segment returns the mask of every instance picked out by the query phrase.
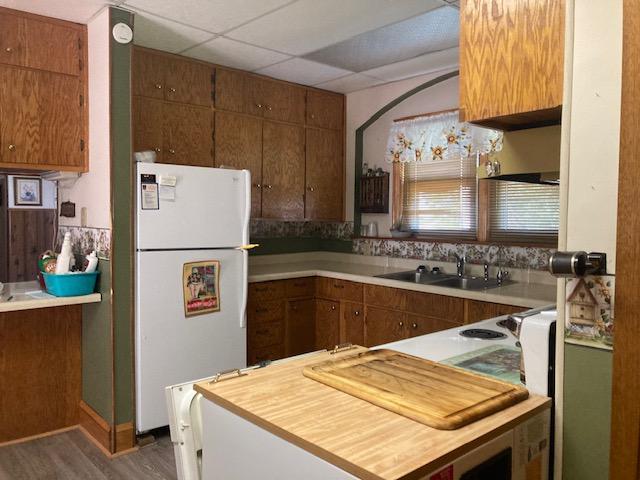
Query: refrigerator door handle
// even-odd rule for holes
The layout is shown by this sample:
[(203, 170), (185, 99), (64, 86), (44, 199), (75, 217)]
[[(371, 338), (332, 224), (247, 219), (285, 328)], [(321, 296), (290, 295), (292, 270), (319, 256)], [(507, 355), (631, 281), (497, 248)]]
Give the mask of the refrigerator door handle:
[(248, 250), (242, 248), (243, 261), (242, 284), (242, 293), (240, 297), (240, 328), (246, 328), (246, 313), (248, 297)]

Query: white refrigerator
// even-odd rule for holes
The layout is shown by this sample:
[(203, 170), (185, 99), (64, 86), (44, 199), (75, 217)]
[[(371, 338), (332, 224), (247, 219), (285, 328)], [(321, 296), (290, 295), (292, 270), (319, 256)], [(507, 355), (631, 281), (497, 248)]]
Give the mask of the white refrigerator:
[(164, 391), (167, 386), (207, 376), (216, 372), (246, 366), (247, 251), (243, 247), (249, 243), (250, 176), (248, 171), (143, 163), (137, 163), (137, 182), (135, 348), (136, 428), (139, 433), (169, 424)]

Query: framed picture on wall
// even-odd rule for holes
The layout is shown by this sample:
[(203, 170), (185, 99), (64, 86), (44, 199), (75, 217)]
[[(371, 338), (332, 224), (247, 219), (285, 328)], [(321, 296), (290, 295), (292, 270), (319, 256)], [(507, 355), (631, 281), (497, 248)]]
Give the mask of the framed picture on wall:
[(42, 182), (40, 178), (34, 177), (14, 177), (14, 202), (16, 206), (42, 206)]

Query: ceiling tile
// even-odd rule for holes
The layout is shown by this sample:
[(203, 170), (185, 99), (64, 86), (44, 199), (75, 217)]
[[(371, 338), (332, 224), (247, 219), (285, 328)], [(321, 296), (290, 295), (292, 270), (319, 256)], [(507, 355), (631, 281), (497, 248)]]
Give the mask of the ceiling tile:
[(218, 37), (214, 39), (183, 52), (184, 55), (206, 61), (231, 67), (248, 70), (255, 70), (290, 58), (289, 56), (268, 50), (256, 47), (222, 37)]
[(349, 71), (321, 64), (311, 61), (299, 58), (294, 58), (256, 71), (259, 73), (276, 78), (306, 85), (313, 85), (335, 79), (353, 73)]
[(143, 12), (136, 11), (134, 22), (134, 43), (137, 45), (148, 47), (173, 53), (177, 53), (193, 46), (211, 39), (214, 36), (210, 33), (174, 22)]
[(228, 33), (226, 36), (260, 46), (295, 55), (301, 55), (347, 39), (351, 37), (425, 12), (443, 5), (440, 0), (298, 0), (297, 2), (253, 21)]
[(79, 23), (85, 23), (107, 4), (113, 4), (117, 1), (101, 0), (0, 0), (0, 6), (24, 11), (37, 14), (61, 19)]
[(361, 74), (357, 73), (349, 75), (326, 82), (315, 85), (316, 87), (340, 93), (348, 93), (367, 88), (384, 83), (384, 80), (382, 80)]
[(361, 73), (389, 81), (394, 81), (441, 70), (457, 68), (459, 61), (459, 49), (456, 47), (450, 49), (426, 54), (415, 58), (387, 65), (366, 71)]
[(459, 11), (452, 7), (442, 7), (412, 18), (368, 32), (309, 54), (305, 58), (338, 67), (358, 72), (412, 58), (426, 53), (448, 49), (458, 45), (459, 41)]
[(221, 33), (291, 2), (293, 0), (127, 0), (125, 4), (169, 19), (216, 33)]

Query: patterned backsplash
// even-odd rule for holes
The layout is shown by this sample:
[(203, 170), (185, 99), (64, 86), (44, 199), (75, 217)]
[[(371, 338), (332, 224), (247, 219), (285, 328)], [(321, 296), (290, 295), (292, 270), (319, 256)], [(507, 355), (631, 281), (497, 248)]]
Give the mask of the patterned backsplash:
[(253, 238), (303, 238), (308, 237), (328, 239), (349, 240), (353, 237), (353, 222), (331, 222), (309, 221), (287, 221), (264, 219), (252, 219), (250, 227), (250, 236)]
[(107, 260), (110, 258), (111, 237), (111, 229), (68, 226), (59, 226), (58, 233), (57, 250), (59, 251), (65, 233), (69, 232), (71, 235), (72, 248), (74, 253), (80, 255), (85, 255), (96, 249), (98, 257)]

